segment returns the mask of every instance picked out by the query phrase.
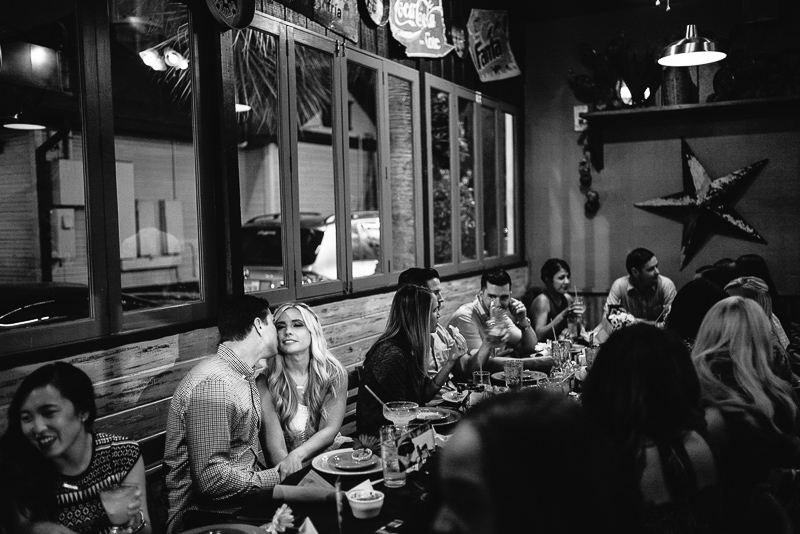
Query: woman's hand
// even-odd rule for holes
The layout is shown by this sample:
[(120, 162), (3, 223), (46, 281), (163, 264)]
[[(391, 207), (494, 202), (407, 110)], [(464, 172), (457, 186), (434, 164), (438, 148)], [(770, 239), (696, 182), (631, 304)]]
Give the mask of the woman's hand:
[(465, 339), (457, 327), (450, 325), (449, 328), (449, 336), (445, 341), (449, 350), (449, 361), (457, 360), (467, 353), (467, 345)]
[(141, 497), (142, 493), (140, 488), (137, 485), (137, 488), (133, 498), (128, 505), (128, 513), (129, 519), (128, 523), (132, 528), (136, 528), (140, 523), (140, 513), (142, 504)]
[(301, 469), (303, 460), (295, 450), (289, 453), (282, 461), (278, 463), (276, 467), (278, 470), (281, 481), (289, 475)]

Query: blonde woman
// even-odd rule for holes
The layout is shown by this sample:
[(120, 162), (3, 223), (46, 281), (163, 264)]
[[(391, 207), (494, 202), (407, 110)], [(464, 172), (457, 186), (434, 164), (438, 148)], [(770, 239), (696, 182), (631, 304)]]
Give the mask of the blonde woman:
[(333, 444), (339, 434), (345, 411), (347, 391), (347, 374), (343, 366), (329, 351), (317, 316), (305, 303), (290, 303), (279, 306), (274, 315), (274, 323), (277, 331), (279, 355), (269, 361), (263, 375), (266, 380), (266, 388), (261, 387), (262, 403), (271, 402), (283, 430), (283, 436), (264, 436), (273, 460), (280, 459), (280, 451), (285, 449), (289, 453), (277, 466), (283, 471), (290, 473), (300, 469), (304, 463)]
[(742, 515), (755, 484), (765, 481), (771, 469), (777, 467), (799, 467), (800, 444), (797, 400), (789, 383), (777, 376), (773, 370), (772, 333), (770, 321), (760, 306), (753, 300), (733, 296), (722, 300), (711, 308), (702, 323), (693, 349), (692, 358), (700, 381), (703, 399), (708, 407), (706, 415), (709, 425), (709, 437), (719, 452), (723, 474), (723, 496), (727, 509), (725, 516), (728, 521), (726, 532), (740, 531), (747, 523)]

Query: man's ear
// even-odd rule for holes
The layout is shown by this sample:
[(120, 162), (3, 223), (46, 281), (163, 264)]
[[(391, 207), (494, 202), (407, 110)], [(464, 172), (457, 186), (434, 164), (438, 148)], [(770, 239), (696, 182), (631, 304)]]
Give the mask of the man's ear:
[(631, 268), (630, 274), (634, 277), (637, 278), (641, 273), (642, 272), (638, 269), (634, 267), (635, 268)]

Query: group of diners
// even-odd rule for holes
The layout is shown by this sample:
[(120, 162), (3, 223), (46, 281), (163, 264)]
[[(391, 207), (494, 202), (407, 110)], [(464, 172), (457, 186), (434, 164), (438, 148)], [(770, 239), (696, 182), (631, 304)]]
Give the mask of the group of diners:
[[(533, 523), (541, 531), (692, 532), (733, 532), (748, 529), (748, 498), (772, 468), (799, 467), (800, 431), (792, 368), (773, 319), (765, 279), (739, 273), (720, 288), (704, 270), (678, 292), (659, 275), (657, 258), (645, 249), (635, 249), (628, 257), (628, 276), (614, 282), (607, 306), (642, 315), (629, 325), (614, 325), (584, 380), (581, 404), (537, 389), (494, 396), (467, 411), (438, 461), (438, 482), (423, 505), (430, 510), (430, 532), (529, 532)], [(216, 355), (203, 360), (184, 377), (171, 399), (166, 430), (165, 486), (168, 503), (167, 533), (178, 533), (207, 523), (208, 513), (233, 513), (261, 499), (278, 498), (274, 488), (321, 452), (339, 447), (347, 394), (347, 372), (328, 349), (318, 317), (305, 303), (284, 303), (272, 313), (266, 300), (251, 296), (232, 297), (219, 315), (220, 344)], [(537, 339), (560, 334), (569, 315), (576, 313), (570, 293), (569, 265), (554, 258), (541, 267), (545, 290), (529, 307), (511, 296), (511, 278), (503, 269), (484, 273), (476, 299), (457, 308), (446, 326), (439, 322), (443, 296), (437, 271), (416, 267), (401, 274), (384, 330), (364, 357), (356, 413), (358, 434), (376, 434), (384, 420), (379, 401), (410, 400), (424, 406), (452, 379), (463, 382), (475, 369), (500, 370), (506, 358), (523, 358), (526, 368), (547, 370), (553, 360), (533, 354)], [(8, 410), (8, 428), (0, 443), (1, 532), (104, 532), (111, 529), (97, 491), (116, 482), (131, 482), (140, 488), (129, 508), (130, 523), (135, 532), (152, 533), (142, 458), (136, 441), (94, 431), (96, 411), (91, 380), (75, 366), (59, 362), (40, 367), (23, 380)], [(491, 322), (505, 323), (500, 338), (487, 335)]]

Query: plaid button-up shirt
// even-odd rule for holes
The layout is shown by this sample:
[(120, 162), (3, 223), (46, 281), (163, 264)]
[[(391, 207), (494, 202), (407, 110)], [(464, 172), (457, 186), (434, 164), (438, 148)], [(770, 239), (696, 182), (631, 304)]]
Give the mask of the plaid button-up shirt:
[(236, 512), (244, 505), (247, 498), (263, 494), (280, 482), (277, 469), (264, 469), (256, 459), (260, 450), (259, 431), (261, 424), (261, 405), (253, 368), (238, 358), (227, 346), (220, 344), (217, 355), (200, 362), (183, 379), (172, 397), (168, 416), (164, 459), (168, 467), (166, 478), (169, 508), (167, 530), (168, 534), (182, 531), (182, 516), (188, 511), (198, 509), (216, 512)]

